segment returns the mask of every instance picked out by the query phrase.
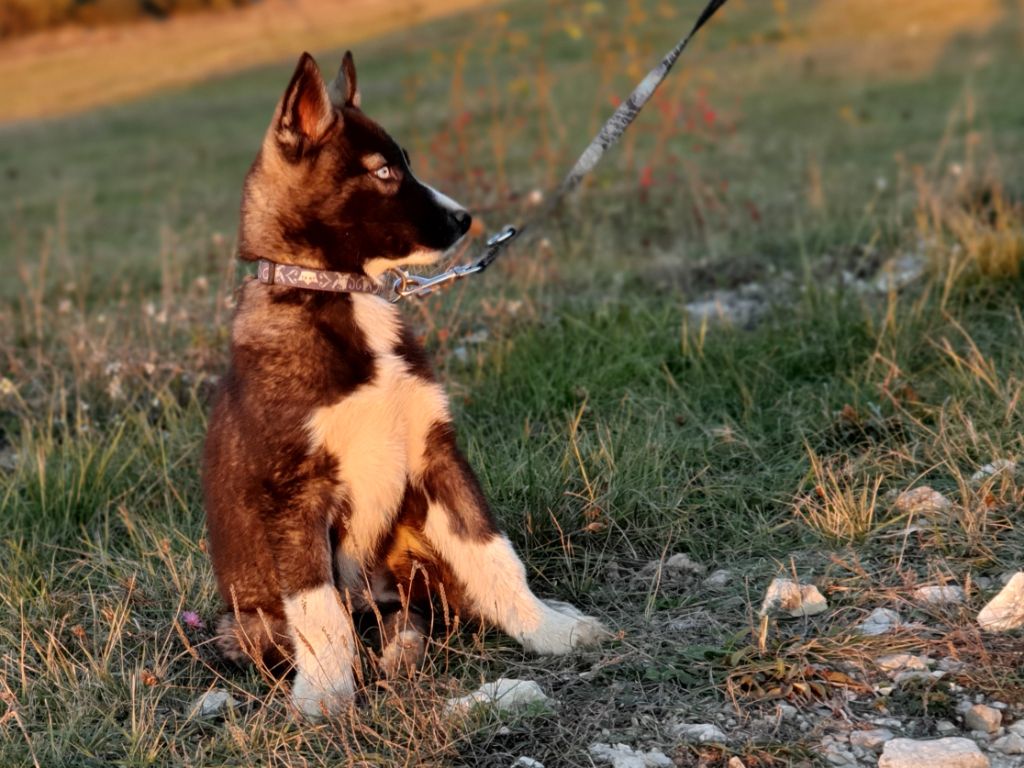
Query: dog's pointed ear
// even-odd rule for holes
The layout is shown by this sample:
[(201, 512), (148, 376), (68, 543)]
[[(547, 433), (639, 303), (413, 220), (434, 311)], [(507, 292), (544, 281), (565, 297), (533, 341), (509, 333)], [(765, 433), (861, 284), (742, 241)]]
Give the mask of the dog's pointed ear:
[(308, 144), (315, 144), (323, 137), (335, 118), (334, 111), (328, 93), (317, 63), (309, 53), (303, 53), (282, 99), (277, 116), (277, 134), (282, 144), (298, 149)]
[(343, 57), (342, 62), (336, 77), (331, 86), (331, 98), (338, 107), (360, 107), (361, 97), (358, 87), (354, 59), (351, 51), (346, 51)]

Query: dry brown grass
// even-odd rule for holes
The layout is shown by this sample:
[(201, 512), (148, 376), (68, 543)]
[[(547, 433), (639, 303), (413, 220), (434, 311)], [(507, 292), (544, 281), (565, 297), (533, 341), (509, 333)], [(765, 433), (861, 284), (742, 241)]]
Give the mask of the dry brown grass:
[(5, 85), (0, 107), (0, 122), (54, 116), (132, 98), (162, 88), (181, 85), (294, 55), (298, 50), (320, 50), (344, 45), (487, 4), (490, 0), (268, 0), (238, 11), (188, 15), (161, 22), (148, 21), (97, 29), (71, 28), (35, 34), (0, 46), (0, 82), (19, 84), (14, 88)]

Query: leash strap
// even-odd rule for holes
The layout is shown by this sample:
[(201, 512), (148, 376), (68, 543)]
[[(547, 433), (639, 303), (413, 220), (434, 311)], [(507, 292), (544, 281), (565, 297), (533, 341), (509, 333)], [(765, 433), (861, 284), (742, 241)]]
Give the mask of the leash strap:
[(458, 266), (432, 277), (412, 275), (400, 269), (391, 270), (396, 276), (393, 287), (394, 301), (413, 296), (424, 296), (441, 286), (483, 271), (494, 262), (508, 245), (553, 212), (567, 195), (571, 193), (599, 162), (610, 147), (618, 141), (659, 87), (691, 40), (710, 18), (725, 4), (726, 0), (710, 0), (687, 35), (681, 39), (643, 79), (634, 89), (628, 98), (619, 105), (584, 151), (544, 207), (519, 227), (509, 226), (488, 238), (483, 252), (477, 260), (467, 265)]

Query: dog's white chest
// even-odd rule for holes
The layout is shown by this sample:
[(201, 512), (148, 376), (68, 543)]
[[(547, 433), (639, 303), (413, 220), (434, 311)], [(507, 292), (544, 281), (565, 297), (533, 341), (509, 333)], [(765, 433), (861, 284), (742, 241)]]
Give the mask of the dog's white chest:
[(346, 533), (343, 548), (349, 557), (363, 564), (393, 521), (408, 481), (422, 469), (427, 434), (433, 425), (449, 419), (447, 401), (443, 391), (435, 382), (425, 380), (408, 371), (405, 361), (393, 352), (399, 339), (400, 323), (396, 308), (381, 299), (364, 295), (352, 295), (356, 320), (375, 355), (373, 379), (332, 405), (319, 408), (309, 418), (309, 427), (312, 449), (324, 448), (337, 460), (340, 491), (347, 505)]

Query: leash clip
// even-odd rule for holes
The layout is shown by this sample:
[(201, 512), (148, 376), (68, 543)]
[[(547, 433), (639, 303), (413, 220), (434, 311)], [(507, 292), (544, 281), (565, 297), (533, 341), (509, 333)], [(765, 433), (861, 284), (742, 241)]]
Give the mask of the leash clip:
[(499, 247), (514, 237), (518, 232), (515, 226), (507, 225), (503, 230), (492, 235), (486, 242), (486, 247), (490, 249)]
[(399, 268), (391, 270), (396, 276), (392, 284), (393, 299), (391, 303), (396, 303), (401, 299), (426, 296), (443, 286), (480, 271), (479, 265), (475, 264), (455, 266), (446, 271), (433, 276), (416, 275)]
[(439, 288), (473, 274), (481, 272), (489, 265), (502, 247), (518, 234), (516, 227), (510, 225), (486, 239), (484, 256), (471, 264), (459, 265), (433, 276), (411, 274), (402, 268), (395, 268), (389, 271), (395, 276), (391, 286), (392, 297), (391, 302), (396, 303), (402, 299), (429, 295)]

